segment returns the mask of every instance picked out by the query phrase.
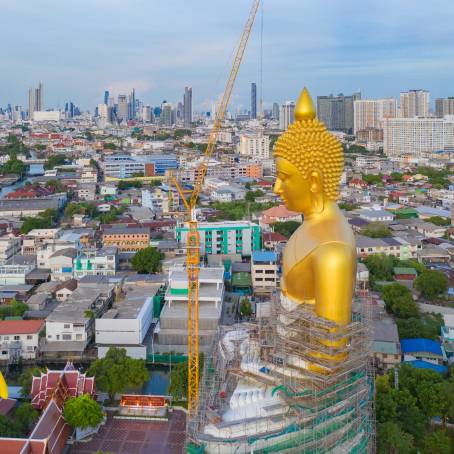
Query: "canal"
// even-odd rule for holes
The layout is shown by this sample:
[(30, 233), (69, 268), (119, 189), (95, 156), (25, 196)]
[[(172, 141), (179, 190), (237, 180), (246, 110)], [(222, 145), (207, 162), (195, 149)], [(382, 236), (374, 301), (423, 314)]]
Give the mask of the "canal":
[(44, 168), (42, 164), (32, 164), (26, 178), (12, 185), (1, 188), (0, 193), (0, 199), (5, 197), (8, 194), (24, 186), (28, 182), (32, 182), (39, 176), (44, 175)]

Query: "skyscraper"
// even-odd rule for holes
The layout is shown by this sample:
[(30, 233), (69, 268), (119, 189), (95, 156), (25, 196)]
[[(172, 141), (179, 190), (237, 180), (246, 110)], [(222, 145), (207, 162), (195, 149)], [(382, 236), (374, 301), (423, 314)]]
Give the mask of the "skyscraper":
[(134, 120), (136, 117), (136, 103), (135, 90), (133, 87), (132, 91), (129, 96), (128, 109), (128, 120)]
[(407, 92), (400, 92), (400, 118), (429, 117), (429, 92), (425, 90), (417, 89), (419, 90), (410, 90)]
[(354, 93), (350, 96), (344, 96), (343, 94), (317, 97), (317, 117), (326, 125), (327, 129), (337, 131), (343, 131), (349, 133), (353, 133), (354, 123), (354, 101), (361, 99), (361, 94), (359, 91), (358, 93)]
[(127, 121), (128, 119), (128, 103), (127, 96), (125, 95), (119, 95), (118, 98), (117, 115), (117, 119), (120, 121)]
[(288, 101), (282, 105), (280, 110), (279, 117), (279, 121), (280, 129), (284, 131), (288, 129), (288, 126), (294, 122), (295, 103), (292, 101)]
[(279, 120), (279, 104), (275, 102), (274, 104), (273, 102), (272, 116), (273, 120)]
[(108, 105), (109, 101), (109, 92), (107, 89), (104, 93), (104, 104)]
[(437, 98), (435, 101), (435, 111), (436, 117), (441, 118), (442, 118), (447, 115), (454, 115), (454, 97), (450, 97), (446, 98)]
[(386, 99), (382, 99), (360, 100), (354, 101), (354, 134), (356, 135), (358, 131), (362, 131), (370, 128), (379, 129), (383, 129), (383, 120), (386, 118), (395, 118), (397, 115), (397, 101), (393, 98), (388, 98)]
[(184, 100), (184, 127), (187, 128), (191, 128), (192, 124), (192, 87), (185, 87)]
[(44, 110), (43, 93), (43, 86), (41, 82), (39, 82), (38, 86), (36, 89), (30, 88), (29, 91), (29, 118), (32, 118), (33, 114), (33, 112), (37, 111), (41, 111)]
[(256, 119), (257, 117), (257, 92), (256, 83), (251, 83), (251, 119)]
[[(162, 103), (162, 108), (160, 117), (160, 121), (163, 126), (171, 127), (173, 123), (172, 114), (172, 105), (166, 102)], [(186, 108), (185, 111), (186, 113)], [(186, 117), (185, 120), (186, 122)]]

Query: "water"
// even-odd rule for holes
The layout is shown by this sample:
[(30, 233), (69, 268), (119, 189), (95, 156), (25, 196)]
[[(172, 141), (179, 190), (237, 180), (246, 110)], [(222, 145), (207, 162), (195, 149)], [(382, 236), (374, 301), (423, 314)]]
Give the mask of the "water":
[(142, 389), (142, 393), (146, 395), (166, 395), (169, 382), (170, 373), (168, 368), (160, 367), (159, 368), (153, 367), (154, 368), (148, 367), (151, 375), (149, 381), (145, 382)]

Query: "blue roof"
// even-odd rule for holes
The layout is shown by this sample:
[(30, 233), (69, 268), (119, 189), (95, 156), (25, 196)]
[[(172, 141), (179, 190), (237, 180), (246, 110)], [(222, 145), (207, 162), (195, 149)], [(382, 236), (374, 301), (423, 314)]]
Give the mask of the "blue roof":
[(413, 367), (420, 369), (429, 369), (439, 373), (444, 374), (448, 372), (448, 367), (446, 366), (439, 365), (433, 364), (429, 362), (421, 360), (415, 360), (413, 361), (409, 361), (405, 362), (405, 364), (409, 364)]
[(431, 353), (436, 355), (443, 356), (443, 354), (440, 343), (429, 339), (421, 338), (415, 338), (413, 339), (403, 339), (400, 341), (401, 345), (401, 350), (403, 354), (410, 353), (422, 352)]
[(276, 262), (277, 258), (277, 254), (275, 252), (269, 251), (253, 251), (252, 254), (252, 258), (254, 262)]
[(433, 216), (437, 216), (449, 218), (451, 214), (449, 210), (445, 210), (428, 206), (422, 205), (423, 206), (416, 207), (416, 209), (420, 214), (424, 215)]

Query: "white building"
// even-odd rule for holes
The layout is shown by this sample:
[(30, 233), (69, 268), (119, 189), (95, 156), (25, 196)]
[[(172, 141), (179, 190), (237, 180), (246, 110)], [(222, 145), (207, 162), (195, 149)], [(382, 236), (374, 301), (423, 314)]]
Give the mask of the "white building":
[(38, 122), (60, 122), (61, 118), (61, 112), (59, 111), (34, 111), (33, 114), (33, 121)]
[(35, 359), (39, 348), (39, 336), (45, 325), (44, 320), (2, 320), (0, 323), (0, 361), (9, 361), (23, 359)]
[(96, 342), (98, 349), (98, 357), (103, 358), (111, 346), (120, 346), (126, 349), (129, 356), (136, 358), (146, 359), (147, 347), (143, 342), (149, 330), (153, 320), (153, 315), (154, 298), (163, 283), (155, 283), (142, 285), (140, 282), (126, 282), (123, 289), (126, 294), (124, 300), (115, 303), (115, 306), (104, 314), (101, 318), (96, 319), (95, 324)]
[(425, 90), (410, 90), (409, 92), (400, 92), (400, 117), (404, 118), (423, 117), (429, 117), (429, 103), (430, 99), (429, 92)]
[(87, 275), (110, 276), (114, 276), (116, 272), (118, 264), (118, 248), (114, 246), (107, 247), (98, 249), (84, 250), (74, 259), (74, 278), (79, 279)]
[(13, 256), (21, 251), (21, 242), (19, 238), (5, 236), (0, 238), (0, 264), (4, 264)]
[(368, 128), (383, 129), (383, 120), (386, 118), (395, 118), (397, 115), (397, 100), (390, 98), (385, 99), (358, 100), (354, 101), (354, 134), (356, 135), (358, 131), (364, 130)]
[(288, 126), (294, 122), (295, 107), (295, 103), (292, 101), (287, 101), (287, 102), (283, 104), (280, 108), (279, 119), (279, 125), (280, 129), (284, 131), (288, 129)]
[(252, 253), (251, 266), (252, 283), (254, 291), (259, 293), (266, 292), (272, 293), (271, 292), (276, 289), (278, 281), (278, 275), (277, 270), (278, 266), (277, 259), (277, 255), (275, 252), (267, 251), (256, 251)]
[[(187, 354), (188, 277), (186, 269), (181, 267), (172, 267), (169, 272), (169, 279), (165, 297), (165, 304), (162, 310), (158, 332), (158, 344), (157, 348), (159, 352), (168, 352), (173, 351)], [(222, 310), (222, 304), (224, 296), (224, 267), (208, 267), (200, 269), (199, 276), (199, 343), (201, 351), (206, 351), (211, 344), (213, 336), (217, 329)]]
[(406, 155), (416, 159), (420, 159), (424, 153), (454, 149), (454, 116), (447, 116), (443, 118), (406, 118), (384, 119), (384, 151), (387, 156), (397, 158)]
[(239, 154), (242, 155), (260, 159), (270, 159), (270, 140), (269, 136), (265, 135), (259, 135), (245, 134), (240, 136), (239, 150)]
[(35, 267), (31, 265), (16, 265), (13, 264), (9, 265), (0, 265), (0, 285), (8, 285), (25, 284), (26, 277), (32, 270)]

